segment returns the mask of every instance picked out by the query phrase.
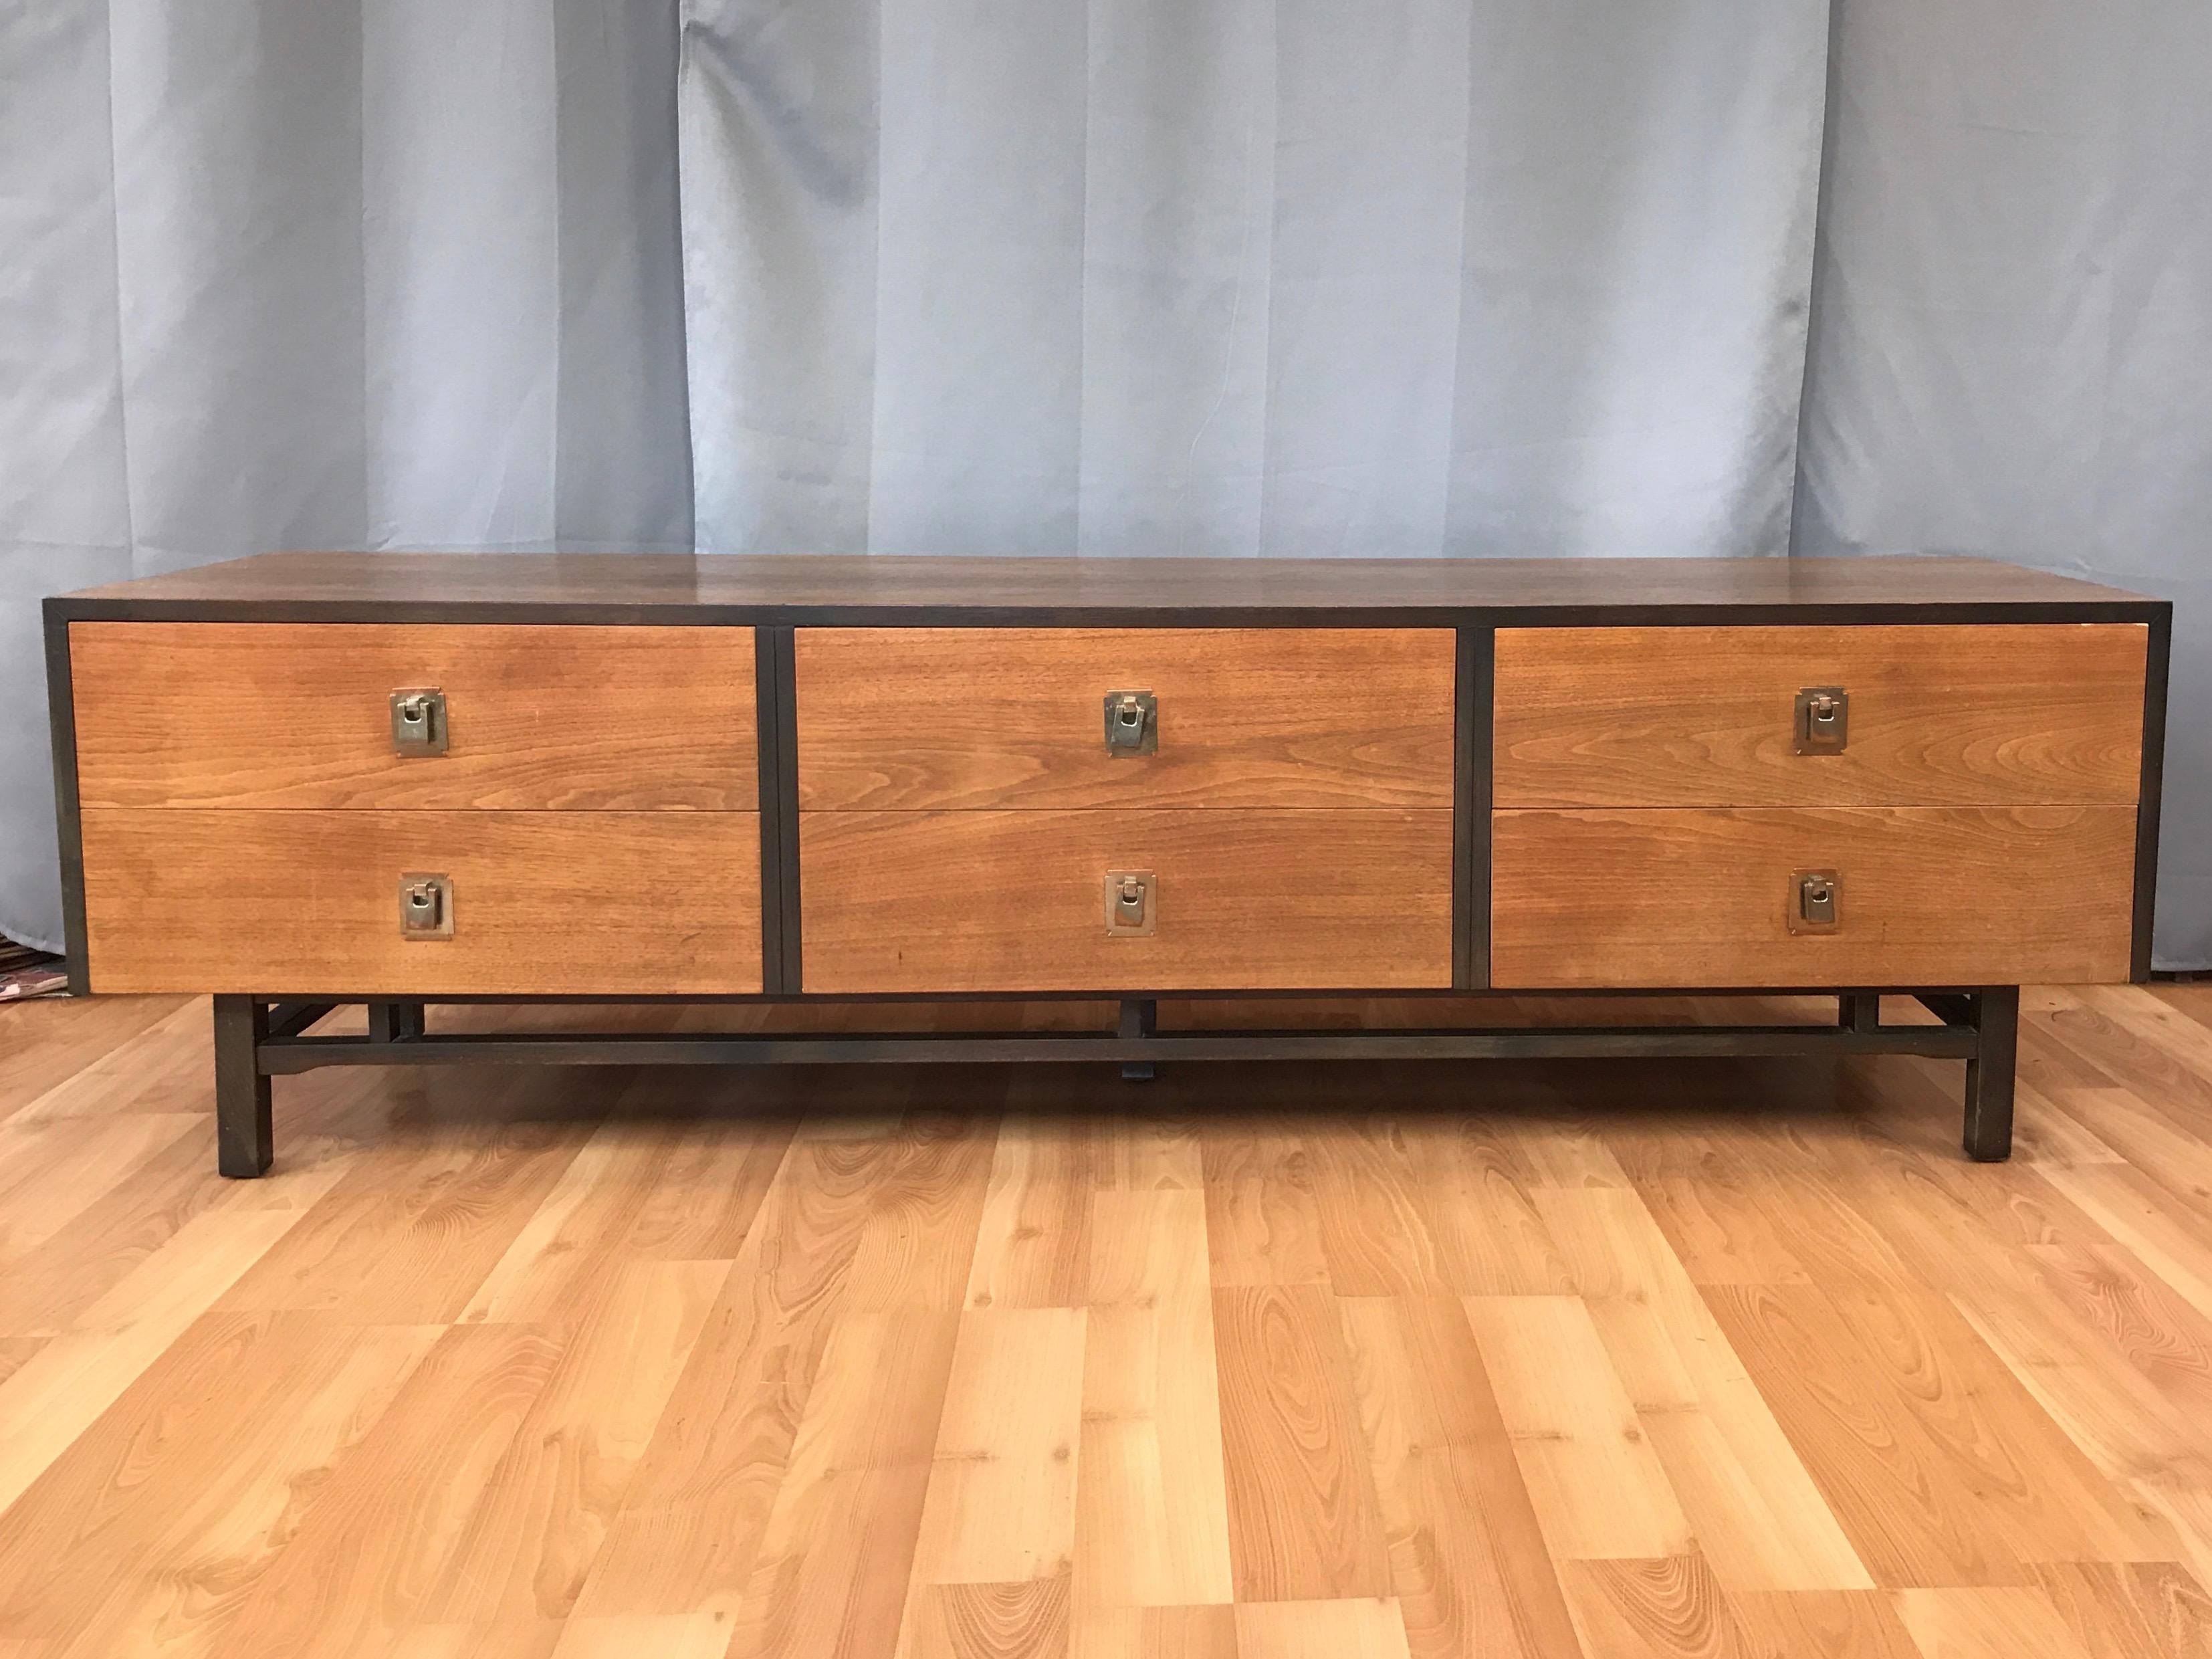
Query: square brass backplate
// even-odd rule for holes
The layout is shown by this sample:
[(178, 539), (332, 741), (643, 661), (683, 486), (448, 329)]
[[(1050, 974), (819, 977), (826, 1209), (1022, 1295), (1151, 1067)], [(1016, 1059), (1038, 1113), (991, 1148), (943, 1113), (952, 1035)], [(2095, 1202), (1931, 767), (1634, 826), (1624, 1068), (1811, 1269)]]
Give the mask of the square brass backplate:
[(442, 873), (411, 872), (400, 875), (398, 888), (401, 936), (407, 940), (422, 941), (451, 939), (454, 933), (454, 896), (453, 878)]
[(445, 755), (448, 750), (449, 740), (447, 702), (443, 692), (435, 687), (395, 690), (390, 696), (391, 724), (394, 753), (404, 757)]
[(1834, 755), (1844, 752), (1848, 740), (1849, 694), (1844, 687), (1806, 687), (1796, 695), (1794, 710), (1794, 748), (1798, 755)]
[(1158, 752), (1158, 713), (1156, 695), (1150, 690), (1113, 690), (1105, 694), (1103, 707), (1105, 749), (1109, 755), (1121, 757), (1150, 756)]
[(1109, 938), (1147, 937), (1157, 933), (1159, 884), (1155, 874), (1148, 871), (1115, 871), (1107, 872), (1103, 886), (1105, 928)]
[(1788, 931), (1794, 934), (1834, 933), (1840, 922), (1840, 872), (1831, 869), (1800, 871), (1792, 873), (1785, 912)]

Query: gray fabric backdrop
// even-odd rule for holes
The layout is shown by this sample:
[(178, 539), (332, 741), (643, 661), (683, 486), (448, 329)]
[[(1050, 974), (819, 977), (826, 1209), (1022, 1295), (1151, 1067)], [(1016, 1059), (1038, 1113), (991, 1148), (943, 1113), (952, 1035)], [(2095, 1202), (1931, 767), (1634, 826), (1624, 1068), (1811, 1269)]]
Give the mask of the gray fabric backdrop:
[[(599, 1), (40, 0), (0, 21), (0, 930), (46, 942), (58, 933), (34, 597), (272, 545), (684, 547), (712, 549), (1370, 555), (1977, 550), (2106, 574), (2183, 600), (2176, 707), (2209, 677), (2200, 621), (2212, 522), (2204, 352), (2212, 334), (2211, 21), (2197, 0), (689, 0)], [(2160, 957), (2196, 963), (2212, 953), (2212, 744), (2182, 721), (2172, 750)]]

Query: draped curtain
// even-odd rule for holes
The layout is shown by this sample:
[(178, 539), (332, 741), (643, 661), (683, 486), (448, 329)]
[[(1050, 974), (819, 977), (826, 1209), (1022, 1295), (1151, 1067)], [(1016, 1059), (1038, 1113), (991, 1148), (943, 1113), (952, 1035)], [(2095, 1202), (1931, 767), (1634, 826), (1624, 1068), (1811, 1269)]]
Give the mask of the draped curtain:
[[(279, 545), (1342, 556), (1976, 551), (2092, 572), (2179, 598), (2175, 708), (2211, 673), (2197, 645), (2212, 503), (2207, 379), (2190, 367), (2212, 338), (2212, 118), (2202, 99), (2212, 24), (2197, 0), (39, 0), (0, 19), (0, 931), (47, 943), (58, 933), (36, 596)], [(2178, 720), (2169, 773), (2160, 960), (2212, 956), (2212, 745)]]

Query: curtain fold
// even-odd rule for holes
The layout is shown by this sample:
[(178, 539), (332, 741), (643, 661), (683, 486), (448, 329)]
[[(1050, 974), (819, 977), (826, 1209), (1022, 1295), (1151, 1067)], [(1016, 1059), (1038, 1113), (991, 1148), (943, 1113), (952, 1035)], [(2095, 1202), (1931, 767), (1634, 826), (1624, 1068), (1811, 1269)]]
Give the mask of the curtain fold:
[(684, 235), (699, 544), (720, 550), (1361, 556), (1514, 553), (1781, 554), (1787, 550), (1829, 33), (1826, 0), (690, 0), (680, 88)]
[[(2212, 21), (2197, 0), (46, 0), (0, 13), (0, 932), (54, 944), (58, 911), (36, 599), (45, 593), (279, 545), (1306, 556), (1980, 552), (2095, 575), (2178, 599), (2174, 708), (2212, 689), (2212, 384), (2195, 368), (2212, 335)], [(2178, 717), (2170, 747), (2158, 960), (2212, 961), (2212, 743)]]

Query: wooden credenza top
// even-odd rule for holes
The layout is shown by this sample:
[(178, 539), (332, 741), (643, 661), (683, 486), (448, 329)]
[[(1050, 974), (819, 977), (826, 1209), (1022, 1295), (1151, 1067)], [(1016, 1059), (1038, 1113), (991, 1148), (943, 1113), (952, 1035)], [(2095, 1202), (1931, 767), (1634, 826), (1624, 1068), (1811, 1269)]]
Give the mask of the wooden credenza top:
[(759, 623), (787, 624), (913, 623), (1192, 626), (1211, 623), (1346, 625), (1442, 623), (1481, 612), (1512, 623), (1972, 620), (2149, 621), (2170, 610), (2164, 602), (2087, 581), (1984, 560), (1942, 557), (1698, 559), (1199, 559), (276, 552), (83, 591), (49, 602), (59, 619), (170, 620)]

